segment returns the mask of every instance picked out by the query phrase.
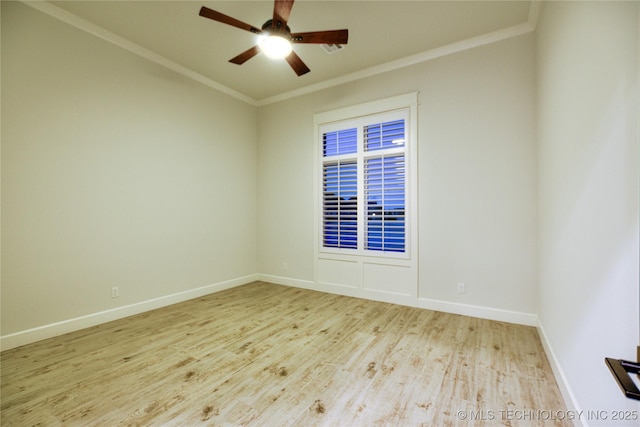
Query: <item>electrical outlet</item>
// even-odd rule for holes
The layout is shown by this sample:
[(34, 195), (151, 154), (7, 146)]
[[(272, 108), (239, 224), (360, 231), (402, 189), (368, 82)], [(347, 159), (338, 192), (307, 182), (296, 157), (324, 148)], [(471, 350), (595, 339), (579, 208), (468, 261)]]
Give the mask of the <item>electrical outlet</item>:
[(287, 262), (283, 262), (282, 265), (282, 270), (286, 272), (287, 270), (288, 272), (288, 266)]
[(458, 283), (458, 293), (460, 294), (464, 294), (465, 292), (465, 284), (463, 283)]
[(114, 298), (118, 298), (119, 296), (119, 287), (112, 287), (111, 293), (111, 297)]

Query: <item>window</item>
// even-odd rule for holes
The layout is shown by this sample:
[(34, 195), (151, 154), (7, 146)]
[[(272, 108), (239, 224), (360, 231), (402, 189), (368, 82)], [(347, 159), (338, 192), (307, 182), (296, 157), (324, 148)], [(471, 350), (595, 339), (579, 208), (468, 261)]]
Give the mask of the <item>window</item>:
[(329, 253), (373, 256), (408, 257), (410, 245), (409, 233), (410, 199), (409, 149), (411, 128), (409, 124), (411, 110), (406, 107), (341, 120), (318, 123), (319, 180), (320, 192), (319, 220), (320, 251)]

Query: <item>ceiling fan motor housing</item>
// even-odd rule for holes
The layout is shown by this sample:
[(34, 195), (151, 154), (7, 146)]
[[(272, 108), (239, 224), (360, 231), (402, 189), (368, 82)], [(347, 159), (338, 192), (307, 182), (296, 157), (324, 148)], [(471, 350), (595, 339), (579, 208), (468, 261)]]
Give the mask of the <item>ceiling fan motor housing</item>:
[(286, 36), (286, 38), (290, 38), (291, 32), (290, 28), (287, 24), (283, 30), (282, 26), (282, 22), (278, 20), (274, 29), (273, 24), (273, 19), (268, 19), (262, 26), (262, 31), (269, 34), (275, 35)]

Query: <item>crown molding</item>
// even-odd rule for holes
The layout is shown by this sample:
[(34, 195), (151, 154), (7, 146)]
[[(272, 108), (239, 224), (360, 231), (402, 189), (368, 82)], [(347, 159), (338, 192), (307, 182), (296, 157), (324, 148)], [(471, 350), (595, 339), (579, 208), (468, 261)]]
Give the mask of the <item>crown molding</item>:
[(257, 101), (258, 106), (262, 106), (278, 102), (354, 81), (414, 65), (445, 56), (493, 43), (532, 32), (535, 29), (527, 22), (461, 41), (433, 49), (417, 54), (355, 72), (312, 85), (271, 97)]
[(528, 24), (532, 27), (532, 31), (535, 31), (541, 11), (543, 3), (543, 0), (532, 0), (530, 5), (528, 17)]
[(213, 89), (254, 106), (258, 105), (256, 100), (215, 81), (207, 77), (133, 42), (75, 15), (44, 0), (32, 1), (21, 0), (23, 4), (27, 5), (39, 11), (86, 32), (162, 66), (176, 72)]
[(410, 66), (466, 50), (471, 49), (535, 31), (543, 1), (533, 0), (530, 5), (529, 13), (527, 22), (461, 41), (396, 60), (314, 84), (302, 88), (259, 100), (254, 99), (240, 92), (230, 88), (148, 49), (58, 7), (45, 0), (19, 0), (25, 4), (39, 11), (149, 60), (220, 92), (256, 107), (268, 105), (354, 81)]

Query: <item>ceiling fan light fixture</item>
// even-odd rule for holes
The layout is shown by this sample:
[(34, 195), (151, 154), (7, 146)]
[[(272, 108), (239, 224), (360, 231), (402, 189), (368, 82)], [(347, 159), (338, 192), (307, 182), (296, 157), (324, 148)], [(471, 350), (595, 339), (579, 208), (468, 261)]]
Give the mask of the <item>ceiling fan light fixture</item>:
[(292, 51), (292, 45), (290, 41), (283, 37), (279, 35), (266, 35), (260, 37), (258, 41), (259, 46), (261, 51), (268, 57), (272, 59), (282, 59), (288, 56)]
[(310, 71), (309, 67), (305, 64), (292, 48), (292, 43), (345, 45), (348, 40), (348, 29), (304, 32), (300, 33), (292, 33), (287, 23), (295, 0), (274, 0), (273, 18), (266, 21), (260, 29), (239, 20), (203, 6), (200, 10), (199, 15), (206, 18), (244, 30), (259, 36), (255, 45), (229, 60), (230, 63), (241, 65), (261, 52), (270, 58), (284, 59), (298, 76), (302, 76)]

